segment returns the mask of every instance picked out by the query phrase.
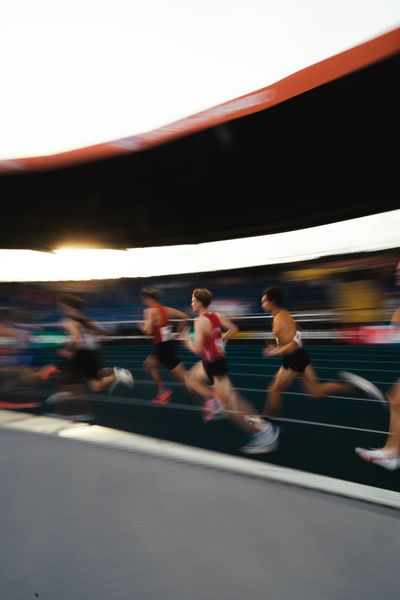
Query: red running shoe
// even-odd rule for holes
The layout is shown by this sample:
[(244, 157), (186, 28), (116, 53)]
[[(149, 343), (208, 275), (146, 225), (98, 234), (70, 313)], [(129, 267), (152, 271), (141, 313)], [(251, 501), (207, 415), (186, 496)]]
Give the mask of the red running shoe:
[(220, 401), (216, 398), (211, 398), (205, 402), (202, 406), (202, 417), (205, 424), (206, 424), (212, 420), (220, 419), (226, 416), (221, 405)]
[(153, 404), (165, 404), (169, 403), (172, 392), (171, 390), (165, 390), (165, 391), (157, 395), (152, 401)]
[(56, 366), (52, 365), (42, 368), (40, 372), (40, 378), (43, 380), (47, 380), (54, 375), (59, 372), (59, 370)]

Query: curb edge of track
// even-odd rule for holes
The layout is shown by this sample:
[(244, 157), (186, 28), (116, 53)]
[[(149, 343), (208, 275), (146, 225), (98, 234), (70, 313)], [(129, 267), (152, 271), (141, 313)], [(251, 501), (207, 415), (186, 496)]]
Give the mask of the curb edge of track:
[(400, 509), (400, 493), (392, 491), (302, 471), (229, 455), (214, 451), (191, 447), (186, 445), (101, 426), (82, 423), (75, 423), (67, 420), (44, 416), (35, 416), (30, 414), (4, 410), (0, 410), (0, 428), (27, 432), (83, 442), (126, 451), (134, 452), (224, 471), (239, 475), (272, 481), (374, 504), (392, 508)]

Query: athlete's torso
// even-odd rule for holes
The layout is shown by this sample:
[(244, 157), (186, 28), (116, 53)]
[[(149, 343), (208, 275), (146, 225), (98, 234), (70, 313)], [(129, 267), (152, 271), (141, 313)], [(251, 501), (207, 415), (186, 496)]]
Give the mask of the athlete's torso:
[(217, 361), (225, 356), (225, 350), (221, 332), (221, 324), (218, 315), (214, 313), (205, 313), (202, 315), (209, 320), (211, 325), (211, 329), (209, 333), (205, 335), (203, 348), (201, 354), (203, 360), (208, 363)]
[(303, 346), (302, 339), (302, 335), (295, 321), (289, 312), (285, 310), (282, 310), (273, 318), (272, 331), (278, 345), (282, 346), (293, 341), (297, 343), (297, 350)]
[(159, 305), (153, 308), (158, 311), (158, 318), (156, 323), (153, 323), (152, 330), (153, 343), (158, 344), (163, 342), (170, 341), (173, 337), (173, 331), (172, 324), (169, 318), (167, 308), (161, 305)]
[(77, 342), (76, 349), (85, 350), (96, 350), (98, 347), (98, 343), (96, 337), (90, 327), (90, 321), (86, 317), (82, 316), (81, 317), (69, 315), (63, 322), (66, 325), (68, 320), (72, 320), (74, 324), (78, 326), (79, 332), (79, 341)]

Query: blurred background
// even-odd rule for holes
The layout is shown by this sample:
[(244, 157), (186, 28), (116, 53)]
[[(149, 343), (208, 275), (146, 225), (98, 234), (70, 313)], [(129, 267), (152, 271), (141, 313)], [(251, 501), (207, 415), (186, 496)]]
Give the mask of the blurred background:
[[(332, 2), (321, 6), (287, 0), (279, 5), (255, 0), (249, 12), (238, 3), (203, 3), (201, 12), (189, 3), (155, 1), (143, 7), (120, 0), (113, 6), (73, 2), (59, 9), (39, 2), (34, 11), (26, 1), (23, 20), (16, 6), (8, 4), (0, 39), (8, 59), (0, 121), (0, 359), (0, 381), (3, 406), (43, 412), (56, 386), (46, 367), (57, 365), (66, 341), (59, 301), (69, 293), (83, 300), (85, 314), (105, 328), (101, 341), (106, 365), (127, 367), (135, 376), (135, 388), (106, 398), (92, 393), (90, 399), (98, 422), (237, 453), (237, 439), (230, 429), (218, 436), (192, 425), (189, 437), (186, 418), (198, 417), (181, 387), (174, 386), (174, 399), (181, 413), (177, 424), (165, 411), (154, 421), (153, 385), (142, 366), (151, 342), (140, 330), (144, 312), (139, 291), (148, 285), (159, 289), (164, 304), (189, 312), (193, 287), (208, 287), (214, 295), (213, 309), (222, 311), (237, 323), (239, 332), (228, 346), (234, 384), (260, 408), (278, 363), (261, 361), (261, 348), (271, 337), (271, 318), (260, 310), (261, 292), (270, 285), (280, 284), (323, 379), (335, 378), (339, 370), (351, 366), (386, 390), (395, 376), (399, 335), (390, 322), (398, 301), (396, 271), (399, 260), (399, 215), (398, 136), (400, 17), (397, 3)], [(385, 431), (387, 427), (387, 413), (354, 397), (343, 411), (329, 401), (311, 407), (296, 386), (287, 396), (283, 419), (300, 426), (301, 420), (337, 427)], [(316, 464), (303, 448), (302, 468), (325, 470), (326, 465)], [(270, 459), (290, 465), (298, 453), (287, 450)], [(190, 367), (196, 358), (181, 349), (182, 360)], [(70, 249), (87, 249), (87, 256), (64, 253)], [(340, 477), (358, 478), (358, 472), (341, 470)]]
[(336, 258), (322, 259), (287, 265), (271, 265), (233, 270), (158, 277), (79, 281), (0, 283), (0, 303), (3, 320), (15, 320), (39, 331), (57, 330), (61, 316), (56, 303), (65, 294), (75, 294), (85, 301), (85, 314), (105, 325), (110, 333), (121, 336), (141, 335), (139, 327), (143, 318), (142, 287), (156, 287), (160, 292), (164, 303), (191, 314), (191, 294), (194, 287), (206, 287), (214, 292), (213, 309), (222, 312), (236, 321), (240, 329), (237, 338), (256, 339), (268, 335), (270, 317), (263, 313), (260, 303), (263, 290), (272, 285), (280, 285), (286, 290), (286, 307), (294, 314), (309, 341), (326, 339), (343, 342), (380, 343), (397, 341), (396, 332), (389, 324), (398, 303), (398, 290), (396, 286), (396, 273), (399, 256), (397, 250), (391, 250)]
[[(390, 427), (387, 404), (358, 391), (312, 400), (297, 381), (285, 392), (282, 412), (274, 418), (281, 431), (278, 451), (244, 459), (241, 449), (249, 437), (225, 418), (204, 424), (199, 401), (164, 368), (160, 372), (172, 395), (169, 404), (153, 404), (156, 387), (144, 365), (154, 346), (142, 331), (144, 286), (158, 289), (162, 304), (191, 313), (192, 289), (207, 287), (214, 297), (211, 309), (226, 314), (240, 329), (225, 348), (234, 389), (263, 415), (267, 390), (282, 361), (261, 353), (271, 338), (271, 317), (261, 310), (263, 289), (278, 284), (286, 291), (286, 307), (294, 316), (321, 383), (340, 380), (342, 370), (350, 370), (387, 392), (399, 376), (400, 330), (391, 320), (399, 305), (400, 223), (399, 132), (400, 6), (397, 0), (280, 1), (184, 0), (31, 2), (20, 0), (2, 5), (0, 24), (1, 81), (0, 112), (0, 469), (2, 483), (0, 597), (5, 600), (68, 599), (258, 600), (262, 598), (370, 600), (398, 594), (398, 509), (399, 473), (359, 460), (354, 447), (382, 448)], [(81, 380), (65, 381), (65, 360), (71, 350), (64, 322), (68, 297), (103, 330), (98, 339), (102, 365), (111, 377), (125, 368), (133, 374), (134, 387), (118, 384), (100, 392)], [(225, 468), (199, 468), (200, 449), (222, 452), (223, 465), (241, 463), (240, 475)], [(178, 357), (188, 369), (199, 359), (179, 343)], [(129, 441), (130, 453), (106, 447), (112, 436)], [(166, 441), (182, 444), (179, 457), (168, 454)]]

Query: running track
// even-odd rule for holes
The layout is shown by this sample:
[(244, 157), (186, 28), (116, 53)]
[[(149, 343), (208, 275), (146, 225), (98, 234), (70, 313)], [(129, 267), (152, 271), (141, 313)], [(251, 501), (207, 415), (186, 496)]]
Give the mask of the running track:
[[(361, 395), (348, 396), (332, 396), (319, 400), (309, 399), (296, 382), (284, 396), (283, 408), (279, 421), (282, 433), (279, 451), (272, 454), (256, 456), (250, 459), (289, 467), (383, 488), (400, 491), (400, 471), (389, 472), (379, 467), (362, 462), (354, 454), (354, 446), (377, 447), (383, 444), (388, 427), (388, 411), (381, 403), (367, 399)], [(134, 390), (117, 389), (118, 396), (92, 395), (93, 409), (99, 424), (241, 456), (239, 449), (246, 439), (227, 421), (217, 421), (203, 427), (198, 407), (182, 385), (172, 379), (167, 371), (161, 372), (173, 391), (173, 401), (167, 406), (153, 406), (150, 401), (155, 392), (155, 387), (141, 366), (151, 347), (149, 344), (106, 346), (103, 353), (105, 366), (117, 365), (130, 369), (136, 378)], [(371, 380), (384, 391), (396, 380), (399, 374), (400, 347), (391, 345), (357, 346), (330, 345), (307, 345), (308, 350), (321, 381), (335, 379), (339, 370), (349, 370)], [(262, 343), (229, 342), (227, 353), (231, 376), (237, 390), (254, 404), (258, 410), (262, 410), (266, 389), (281, 361), (275, 358), (266, 359), (261, 356)], [(181, 347), (180, 355), (187, 368), (195, 363), (197, 358)], [(41, 389), (24, 394), (24, 400), (45, 397), (51, 390)], [(54, 353), (43, 355), (43, 361), (54, 360)], [(14, 399), (9, 394), (6, 399)]]

